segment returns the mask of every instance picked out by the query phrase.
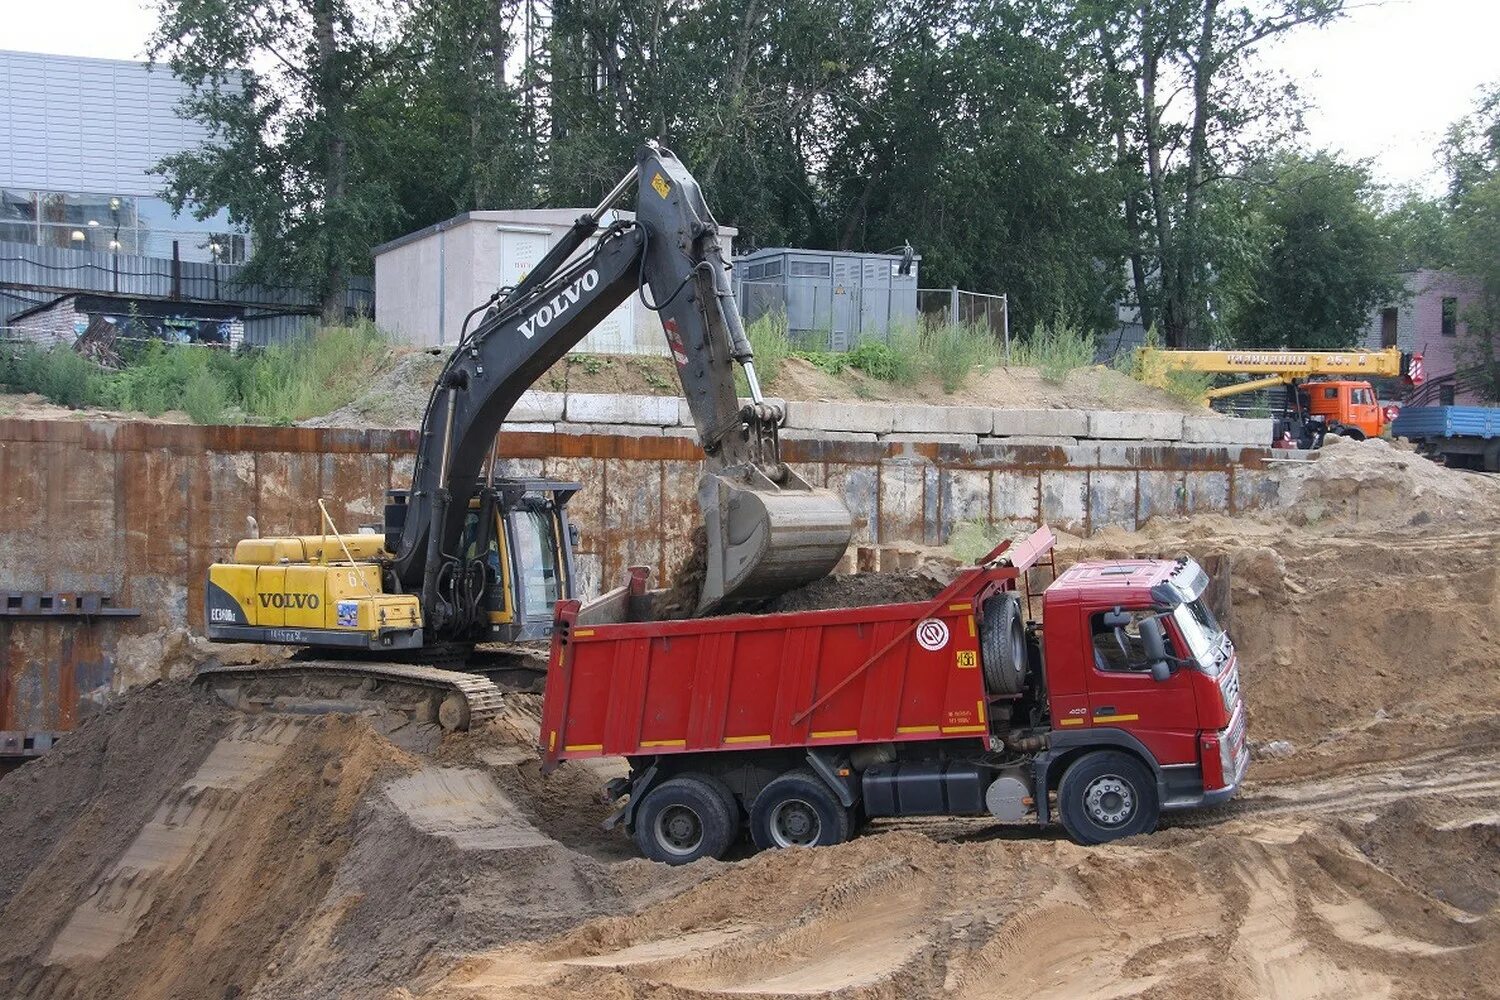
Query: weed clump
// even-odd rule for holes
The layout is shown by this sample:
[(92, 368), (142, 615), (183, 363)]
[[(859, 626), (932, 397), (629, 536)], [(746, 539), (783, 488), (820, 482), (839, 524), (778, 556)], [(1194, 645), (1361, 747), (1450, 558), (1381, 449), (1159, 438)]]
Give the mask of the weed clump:
[(1050, 323), (1038, 323), (1029, 337), (1016, 345), (1013, 353), (1016, 364), (1037, 369), (1045, 381), (1061, 384), (1071, 372), (1093, 365), (1096, 354), (1095, 337), (1059, 315)]

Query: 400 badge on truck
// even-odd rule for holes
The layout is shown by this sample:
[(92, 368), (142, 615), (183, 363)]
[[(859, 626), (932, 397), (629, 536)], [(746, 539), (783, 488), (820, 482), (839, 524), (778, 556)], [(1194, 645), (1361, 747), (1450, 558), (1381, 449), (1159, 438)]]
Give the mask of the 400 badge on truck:
[(1208, 576), (1192, 561), (1130, 560), (1075, 564), (1038, 595), (1017, 586), (1052, 549), (1055, 539), (1045, 527), (1016, 545), (1002, 544), (928, 602), (770, 615), (741, 615), (672, 622), (628, 620), (630, 610), (648, 605), (629, 594), (583, 609), (573, 600), (558, 604), (541, 730), (542, 753), (549, 768), (564, 760), (612, 755), (627, 758), (631, 772), (608, 790), (621, 803), (610, 823), (625, 826), (648, 857), (675, 864), (722, 854), (746, 831), (758, 848), (825, 845), (846, 841), (868, 817), (989, 814), (1005, 823), (1061, 823), (1071, 838), (1086, 845), (1153, 831), (1161, 811), (1215, 804), (1235, 794), (1246, 768), (1245, 715), (1234, 646), (1203, 600)]

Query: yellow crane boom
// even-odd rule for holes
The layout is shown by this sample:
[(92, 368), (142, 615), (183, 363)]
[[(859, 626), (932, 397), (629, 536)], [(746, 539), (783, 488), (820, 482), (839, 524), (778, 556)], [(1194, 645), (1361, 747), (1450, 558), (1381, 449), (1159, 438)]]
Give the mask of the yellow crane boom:
[(1210, 390), (1205, 397), (1213, 399), (1249, 392), (1317, 375), (1331, 375), (1377, 377), (1396, 377), (1405, 374), (1402, 352), (1395, 347), (1376, 351), (1358, 349), (1333, 351), (1251, 350), (1227, 351), (1190, 350), (1164, 350), (1148, 348), (1142, 352), (1142, 365), (1147, 370), (1179, 370), (1212, 373), (1261, 375), (1265, 377)]

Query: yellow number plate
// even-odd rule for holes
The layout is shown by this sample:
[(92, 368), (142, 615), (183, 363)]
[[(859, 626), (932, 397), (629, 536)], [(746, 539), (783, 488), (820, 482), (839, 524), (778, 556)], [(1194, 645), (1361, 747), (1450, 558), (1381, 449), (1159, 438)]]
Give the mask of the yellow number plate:
[(651, 181), (651, 185), (662, 199), (666, 199), (669, 195), (671, 189), (669, 184), (661, 173), (656, 173)]
[(973, 650), (959, 650), (956, 654), (956, 666), (961, 669), (975, 668), (977, 665), (977, 652)]

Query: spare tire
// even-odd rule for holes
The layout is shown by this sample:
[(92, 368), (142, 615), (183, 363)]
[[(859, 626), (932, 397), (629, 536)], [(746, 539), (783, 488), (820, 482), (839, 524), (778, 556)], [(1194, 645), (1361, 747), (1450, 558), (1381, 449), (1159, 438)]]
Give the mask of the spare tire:
[(986, 600), (981, 610), (980, 635), (981, 651), (986, 687), (991, 694), (1019, 694), (1024, 692), (1027, 662), (1025, 633), (1021, 620), (1019, 601), (1013, 593), (1004, 592), (993, 595)]

